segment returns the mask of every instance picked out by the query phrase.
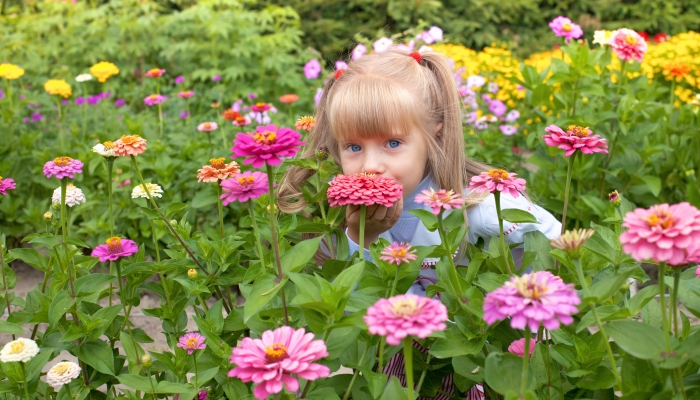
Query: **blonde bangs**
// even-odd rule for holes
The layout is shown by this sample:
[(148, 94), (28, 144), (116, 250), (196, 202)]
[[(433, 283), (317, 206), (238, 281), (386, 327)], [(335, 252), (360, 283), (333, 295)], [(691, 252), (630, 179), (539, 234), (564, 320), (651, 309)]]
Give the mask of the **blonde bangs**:
[(344, 141), (356, 138), (399, 137), (410, 134), (416, 126), (423, 127), (424, 122), (421, 117), (421, 112), (418, 100), (400, 85), (385, 77), (369, 75), (362, 75), (347, 79), (347, 84), (343, 84), (342, 79), (332, 88), (334, 101), (329, 103), (327, 113), (332, 133), (336, 140)]

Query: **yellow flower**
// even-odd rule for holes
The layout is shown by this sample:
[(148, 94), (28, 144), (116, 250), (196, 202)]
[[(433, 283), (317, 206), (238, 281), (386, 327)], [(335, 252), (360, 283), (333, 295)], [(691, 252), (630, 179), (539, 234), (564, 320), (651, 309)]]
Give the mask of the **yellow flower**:
[(99, 82), (103, 83), (109, 78), (114, 75), (116, 75), (120, 72), (118, 68), (114, 63), (102, 61), (92, 66), (89, 70), (91, 75), (95, 76)]
[(72, 94), (71, 86), (64, 80), (60, 79), (51, 79), (45, 83), (44, 87), (47, 92), (52, 95), (59, 95), (65, 98), (69, 98)]
[(10, 80), (14, 80), (24, 75), (24, 70), (16, 65), (10, 64), (0, 64), (0, 77), (4, 77), (6, 79)]

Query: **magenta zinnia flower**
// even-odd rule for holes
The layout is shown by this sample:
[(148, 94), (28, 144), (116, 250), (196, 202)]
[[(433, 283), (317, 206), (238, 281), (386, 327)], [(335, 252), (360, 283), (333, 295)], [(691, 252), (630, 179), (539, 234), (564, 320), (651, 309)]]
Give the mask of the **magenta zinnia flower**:
[(583, 32), (580, 26), (574, 23), (568, 18), (561, 16), (559, 16), (549, 23), (549, 27), (552, 29), (556, 36), (562, 37), (566, 37), (566, 43), (570, 43), (571, 39), (576, 39), (582, 36)]
[(206, 348), (205, 341), (205, 337), (200, 334), (195, 332), (196, 333), (188, 333), (180, 337), (177, 347), (179, 347), (187, 351), (190, 355), (197, 350), (201, 350)]
[(159, 104), (163, 102), (167, 99), (167, 96), (165, 96), (158, 94), (152, 94), (144, 98), (144, 103), (148, 106), (153, 106)]
[(84, 164), (81, 161), (63, 156), (65, 157), (58, 157), (53, 160), (46, 163), (43, 168), (43, 172), (46, 177), (49, 178), (55, 174), (58, 179), (62, 179), (66, 177), (74, 178), (74, 174), (82, 174), (82, 168)]
[(551, 134), (542, 136), (548, 146), (557, 147), (566, 151), (564, 157), (568, 157), (578, 150), (584, 154), (603, 153), (608, 153), (606, 139), (601, 139), (599, 134), (593, 134), (589, 128), (577, 126), (569, 126), (567, 131), (565, 132), (556, 125), (550, 125), (544, 130)]
[(16, 184), (14, 180), (12, 178), (8, 178), (2, 179), (4, 178), (0, 177), (0, 194), (7, 196), (7, 190), (14, 189), (16, 188)]
[(233, 178), (223, 180), (220, 184), (223, 189), (223, 193), (220, 197), (224, 206), (234, 201), (244, 202), (250, 199), (255, 199), (266, 193), (269, 193), (268, 178), (267, 174), (259, 171), (252, 172), (248, 171), (240, 174), (236, 174)]
[(614, 32), (608, 43), (620, 60), (627, 61), (635, 60), (641, 63), (648, 48), (647, 44), (643, 37), (633, 30), (622, 28)]
[(91, 255), (99, 258), (101, 262), (111, 261), (115, 261), (121, 258), (130, 256), (138, 251), (138, 247), (134, 241), (117, 237), (111, 237), (106, 240), (106, 244), (98, 245), (93, 251)]
[(673, 266), (678, 266), (690, 262), (689, 258), (694, 252), (694, 243), (700, 242), (700, 211), (689, 203), (684, 202), (679, 204), (672, 205), (664, 204), (655, 205), (648, 209), (638, 208), (626, 214), (624, 218), (623, 226), (629, 229), (620, 235), (620, 241), (626, 253), (630, 254), (636, 261), (652, 260), (656, 262), (664, 262)]
[(461, 194), (455, 194), (453, 190), (448, 191), (441, 189), (437, 192), (432, 188), (423, 191), (415, 197), (415, 202), (425, 204), (432, 208), (432, 213), (436, 215), (440, 214), (441, 210), (458, 209), (462, 207), (465, 203), (464, 199), (461, 198)]
[[(525, 350), (525, 337), (515, 341), (508, 347), (508, 351), (513, 354), (523, 357)], [(529, 354), (530, 358), (532, 356), (536, 343), (536, 339), (530, 339)]]
[(381, 255), (380, 260), (386, 261), (390, 264), (394, 263), (398, 266), (404, 263), (408, 263), (413, 260), (416, 260), (417, 258), (415, 254), (416, 250), (411, 250), (410, 247), (411, 247), (409, 243), (399, 243), (394, 240), (393, 244), (386, 247), (381, 251)]
[(516, 198), (520, 195), (519, 191), (525, 190), (526, 181), (521, 178), (516, 178), (518, 174), (499, 169), (492, 169), (487, 172), (484, 172), (471, 178), (469, 188), (474, 190), (478, 193), (487, 190), (492, 193), (496, 191), (509, 193), (512, 197)]
[(227, 373), (229, 377), (235, 377), (244, 382), (253, 382), (258, 384), (254, 390), (254, 397), (262, 400), (273, 394), (281, 392), (284, 386), (289, 392), (296, 392), (299, 388), (299, 383), (297, 377), (310, 381), (330, 375), (330, 370), (327, 366), (313, 362), (328, 356), (325, 343), (321, 340), (314, 340), (314, 333), (307, 333), (303, 328), (296, 330), (287, 326), (283, 326), (274, 330), (265, 331), (259, 339), (243, 338), (239, 346), (232, 350), (231, 363), (237, 366)]
[(231, 150), (236, 157), (248, 157), (244, 160), (244, 164), (252, 164), (256, 169), (262, 166), (266, 163), (273, 166), (281, 163), (281, 157), (294, 157), (296, 153), (300, 150), (300, 146), (307, 144), (298, 140), (302, 137), (298, 132), (288, 128), (283, 127), (279, 128), (273, 124), (258, 127), (255, 132), (242, 133), (238, 133), (234, 141), (234, 145)]
[(393, 296), (388, 299), (380, 299), (375, 304), (368, 308), (367, 313), (363, 318), (364, 322), (369, 326), (369, 333), (386, 337), (386, 342), (391, 345), (399, 345), (403, 339), (409, 336), (415, 336), (419, 338), (426, 338), (434, 332), (446, 329), (445, 322), (448, 318), (447, 309), (440, 301), (434, 299), (411, 294)]
[(348, 204), (370, 206), (376, 204), (380, 204), (386, 207), (390, 207), (402, 197), (403, 187), (391, 178), (381, 176), (373, 174), (360, 173), (353, 175), (337, 175), (333, 181), (331, 181), (327, 194), (331, 207), (350, 205)]
[(576, 305), (581, 303), (573, 284), (567, 284), (559, 277), (554, 275), (547, 271), (539, 271), (519, 277), (515, 276), (499, 288), (485, 296), (483, 308), (484, 312), (484, 320), (490, 325), (510, 317), (510, 324), (512, 328), (537, 330), (541, 322), (547, 330), (559, 329), (560, 324), (569, 325), (574, 321), (571, 315), (578, 312)]
[(251, 110), (257, 112), (262, 112), (267, 111), (271, 109), (271, 104), (266, 103), (262, 102), (258, 102), (250, 107)]

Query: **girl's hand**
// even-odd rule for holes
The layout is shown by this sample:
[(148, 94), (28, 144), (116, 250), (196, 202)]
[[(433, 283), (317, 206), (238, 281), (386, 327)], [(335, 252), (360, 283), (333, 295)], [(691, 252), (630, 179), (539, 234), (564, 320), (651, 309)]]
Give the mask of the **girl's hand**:
[[(367, 207), (365, 224), (365, 238), (364, 248), (369, 248), (370, 244), (377, 241), (380, 234), (390, 229), (398, 220), (402, 212), (403, 206), (403, 200), (402, 198), (389, 208), (379, 205), (375, 205)], [(356, 205), (348, 205), (346, 209), (346, 220), (348, 227), (348, 235), (354, 242), (358, 243), (359, 239), (360, 213), (360, 206)]]

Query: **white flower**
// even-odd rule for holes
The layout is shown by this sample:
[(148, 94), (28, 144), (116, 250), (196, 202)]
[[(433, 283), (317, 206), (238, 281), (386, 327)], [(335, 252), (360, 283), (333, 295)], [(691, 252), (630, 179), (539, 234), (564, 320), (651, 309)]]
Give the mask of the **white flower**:
[(429, 52), (434, 50), (431, 47), (423, 45), (418, 50), (419, 53), (424, 53)]
[(56, 390), (60, 389), (62, 385), (70, 383), (71, 380), (77, 378), (80, 374), (81, 368), (75, 362), (67, 362), (60, 362), (53, 366), (48, 372), (46, 376), (48, 384)]
[(472, 75), (467, 78), (466, 82), (466, 86), (471, 89), (471, 88), (478, 87), (482, 87), (486, 82), (485, 78), (481, 76), (477, 75)]
[(102, 143), (96, 144), (98, 145), (93, 146), (92, 151), (104, 157), (116, 157), (116, 155), (113, 148), (113, 143), (108, 141), (109, 142)]
[(442, 41), (443, 39), (443, 30), (440, 28), (435, 26), (431, 26), (431, 27), (427, 32), (434, 40), (435, 41)]
[[(150, 183), (146, 183), (146, 187), (151, 196), (161, 198), (163, 193), (163, 189), (159, 185)], [(144, 198), (148, 199), (148, 195), (144, 189), (142, 185), (137, 185), (132, 191), (131, 198)]]
[(494, 82), (489, 82), (488, 85), (488, 91), (492, 93), (497, 93), (499, 90), (499, 85)]
[(390, 49), (393, 44), (393, 42), (390, 38), (384, 37), (381, 38), (374, 42), (373, 47), (375, 52), (378, 53), (382, 53)]
[(356, 46), (352, 52), (352, 57), (351, 55), (352, 60), (356, 60), (360, 58), (366, 54), (367, 49), (365, 45), (360, 43)]
[(612, 36), (615, 31), (599, 30), (594, 32), (594, 36), (593, 43), (595, 44), (599, 44), (603, 47), (608, 45), (610, 40)]
[(84, 82), (92, 80), (92, 75), (88, 74), (80, 74), (74, 79), (78, 82)]
[(39, 353), (39, 349), (35, 341), (25, 338), (17, 338), (19, 339), (7, 343), (0, 352), (0, 362), (27, 362)]
[[(81, 204), (86, 202), (86, 198), (81, 189), (77, 188), (72, 184), (68, 184), (66, 188), (66, 205), (70, 207)], [(61, 186), (60, 188), (55, 189), (52, 196), (52, 203), (61, 203)]]
[(520, 114), (519, 111), (515, 110), (512, 110), (508, 112), (505, 118), (506, 121), (510, 123), (512, 123), (516, 121), (520, 118)]

